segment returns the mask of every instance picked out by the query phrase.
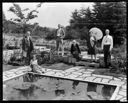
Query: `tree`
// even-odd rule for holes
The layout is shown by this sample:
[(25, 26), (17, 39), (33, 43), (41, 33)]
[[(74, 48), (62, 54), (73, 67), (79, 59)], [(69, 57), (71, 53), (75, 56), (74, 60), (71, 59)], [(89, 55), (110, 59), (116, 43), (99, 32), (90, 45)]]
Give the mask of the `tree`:
[(124, 2), (96, 2), (94, 6), (94, 9), (93, 10), (96, 17), (96, 19), (92, 22), (95, 22), (97, 27), (98, 27), (103, 31), (105, 31), (105, 29), (110, 29), (110, 32), (114, 39), (114, 44), (122, 44), (124, 40), (123, 41), (122, 36), (123, 38), (127, 36), (125, 36), (126, 34), (126, 3)]
[[(85, 32), (84, 29), (88, 30), (92, 28), (92, 27), (96, 27), (100, 28), (103, 32), (104, 34), (105, 29), (109, 29), (110, 31), (110, 35), (112, 35), (114, 39), (114, 45), (119, 44), (123, 44), (124, 40), (126, 37), (126, 2), (94, 2), (94, 5), (92, 10), (91, 10), (88, 8), (81, 8), (80, 10), (76, 10), (73, 12), (71, 17), (72, 17), (70, 21), (70, 25), (71, 29), (70, 30), (74, 29), (74, 30), (78, 32), (79, 36), (78, 37), (82, 36), (81, 37), (81, 39), (89, 35), (86, 34), (88, 33), (83, 33)], [(76, 35), (75, 33), (74, 35)], [(85, 27), (87, 28), (84, 28)]]
[[(29, 20), (30, 22), (30, 20), (35, 18), (38, 17), (37, 14), (33, 14), (35, 13), (38, 13), (37, 9), (40, 7), (41, 7), (42, 3), (39, 3), (36, 7), (35, 9), (30, 11), (29, 8), (27, 8), (23, 10), (21, 8), (18, 4), (13, 3), (13, 6), (9, 8), (9, 11), (13, 13), (17, 16), (17, 18), (13, 18), (11, 19), (12, 21), (17, 23), (19, 26), (23, 28), (23, 31), (24, 33), (28, 30), (27, 25)], [(25, 11), (29, 11), (29, 12), (25, 18), (24, 11), (25, 13)], [(36, 27), (38, 26), (36, 25), (35, 25)]]

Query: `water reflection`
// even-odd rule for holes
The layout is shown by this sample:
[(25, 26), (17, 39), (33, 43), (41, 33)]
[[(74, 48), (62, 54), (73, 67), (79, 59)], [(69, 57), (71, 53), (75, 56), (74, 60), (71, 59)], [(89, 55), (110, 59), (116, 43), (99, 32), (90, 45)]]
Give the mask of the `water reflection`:
[(91, 83), (82, 83), (84, 82), (66, 80), (53, 78), (40, 76), (32, 74), (27, 74), (18, 79), (10, 81), (11, 82), (6, 83), (6, 89), (4, 89), (4, 93), (7, 93), (3, 96), (7, 97), (8, 100), (109, 100), (112, 95), (115, 89), (115, 87), (110, 86), (102, 85)]

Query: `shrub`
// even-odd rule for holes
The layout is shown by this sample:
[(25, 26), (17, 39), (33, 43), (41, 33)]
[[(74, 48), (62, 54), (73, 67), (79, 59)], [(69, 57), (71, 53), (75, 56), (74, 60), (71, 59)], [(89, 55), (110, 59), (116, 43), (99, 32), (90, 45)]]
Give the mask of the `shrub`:
[(114, 70), (122, 73), (126, 73), (127, 59), (128, 58), (121, 56), (123, 55), (118, 54), (118, 56), (115, 56), (113, 61), (111, 62), (112, 70)]

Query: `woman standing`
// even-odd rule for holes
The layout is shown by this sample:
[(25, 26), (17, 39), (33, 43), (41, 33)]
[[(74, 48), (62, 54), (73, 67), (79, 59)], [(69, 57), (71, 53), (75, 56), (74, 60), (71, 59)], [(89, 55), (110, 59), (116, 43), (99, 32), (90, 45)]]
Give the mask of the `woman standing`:
[(88, 52), (89, 55), (91, 55), (91, 61), (93, 61), (93, 55), (95, 59), (96, 62), (96, 39), (90, 32), (90, 38), (89, 42), (90, 44)]

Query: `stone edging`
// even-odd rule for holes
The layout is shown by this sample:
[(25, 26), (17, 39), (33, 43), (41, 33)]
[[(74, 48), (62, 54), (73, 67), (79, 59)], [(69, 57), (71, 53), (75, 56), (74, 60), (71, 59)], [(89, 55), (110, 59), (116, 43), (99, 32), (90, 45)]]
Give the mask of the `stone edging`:
[[(46, 69), (45, 67), (46, 71), (43, 75), (42, 73), (43, 76), (55, 77), (65, 79), (71, 80), (75, 80), (83, 82), (91, 82), (101, 84), (116, 86), (116, 88), (110, 100), (120, 100), (121, 98), (121, 101), (126, 101), (126, 80), (119, 79), (112, 76), (97, 75), (92, 73), (94, 70), (95, 69), (88, 69), (86, 70), (81, 67), (82, 66), (76, 66), (78, 67), (73, 67), (63, 71), (64, 70), (60, 70)], [(29, 69), (29, 67), (27, 66), (23, 67), (21, 67), (17, 69), (14, 69), (9, 71), (5, 71), (3, 74), (3, 83), (5, 83), (5, 82), (18, 77), (23, 75), (27, 73), (28, 73)], [(36, 74), (38, 75), (40, 74), (34, 73), (32, 74)], [(44, 69), (43, 67), (42, 69)], [(31, 71), (30, 73), (32, 73)]]

